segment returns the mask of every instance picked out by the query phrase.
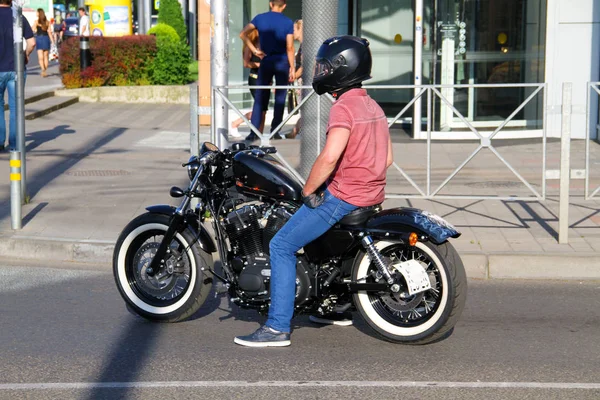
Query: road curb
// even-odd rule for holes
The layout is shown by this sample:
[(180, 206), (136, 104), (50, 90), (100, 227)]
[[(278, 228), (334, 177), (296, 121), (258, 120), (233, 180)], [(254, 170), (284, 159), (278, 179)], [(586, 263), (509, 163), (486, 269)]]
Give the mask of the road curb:
[(110, 263), (115, 243), (111, 242), (88, 241), (62, 240), (43, 238), (17, 237), (0, 240), (0, 257), (4, 258), (57, 261), (88, 263)]
[[(559, 280), (600, 280), (600, 255), (594, 253), (584, 254), (550, 253), (460, 253), (468, 277), (474, 279), (526, 279)], [(69, 262), (103, 264), (111, 264), (115, 242), (109, 241), (101, 241), (23, 237), (14, 236), (3, 238), (0, 242), (0, 257), (4, 258), (64, 262)]]

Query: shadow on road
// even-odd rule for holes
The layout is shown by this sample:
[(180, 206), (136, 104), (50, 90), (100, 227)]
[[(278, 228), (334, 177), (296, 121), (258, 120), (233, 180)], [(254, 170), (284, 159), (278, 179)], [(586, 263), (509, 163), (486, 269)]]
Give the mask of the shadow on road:
[(26, 152), (29, 152), (35, 149), (41, 145), (47, 142), (54, 140), (60, 136), (67, 134), (73, 134), (77, 132), (73, 129), (71, 129), (69, 125), (59, 125), (52, 129), (48, 130), (39, 131), (28, 133), (26, 137), (27, 144), (26, 145)]
[[(27, 180), (27, 191), (31, 199), (44, 187), (91, 154), (109, 143), (126, 132), (127, 128), (118, 127), (120, 128), (113, 128), (107, 131), (98, 138), (94, 138), (71, 152), (71, 157), (59, 160), (55, 162), (45, 166), (42, 172), (29, 177)], [(0, 200), (0, 221), (10, 216), (10, 195)], [(72, 133), (65, 128), (69, 127), (63, 125), (59, 134)], [(47, 133), (48, 136), (41, 136), (49, 141), (48, 137), (54, 135)], [(50, 131), (40, 131), (44, 133)]]

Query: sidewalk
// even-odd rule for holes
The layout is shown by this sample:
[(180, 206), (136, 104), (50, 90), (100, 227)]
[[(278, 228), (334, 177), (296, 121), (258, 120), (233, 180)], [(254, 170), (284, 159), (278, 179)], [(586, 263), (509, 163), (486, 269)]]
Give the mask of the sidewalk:
[[(110, 265), (113, 247), (119, 233), (130, 220), (143, 212), (145, 207), (154, 204), (179, 204), (167, 195), (171, 186), (188, 184), (187, 172), (180, 165), (189, 158), (189, 106), (175, 105), (79, 103), (27, 123), (27, 188), (32, 203), (23, 206), (23, 230), (11, 230), (8, 166), (0, 178), (0, 257), (91, 262)], [(600, 279), (600, 199), (584, 201), (582, 195), (583, 181), (573, 181), (570, 214), (570, 244), (557, 244), (558, 181), (548, 181), (548, 200), (542, 203), (535, 201), (447, 200), (387, 200), (383, 207), (410, 206), (426, 209), (443, 216), (464, 234), (453, 242), (459, 251), (471, 278)], [(439, 194), (458, 193), (476, 195), (493, 194), (526, 196), (528, 189), (488, 151), (477, 155)], [(541, 140), (497, 142), (497, 149), (537, 190), (541, 190)], [(433, 190), (477, 147), (475, 143), (439, 142), (432, 145), (433, 166), (431, 179)], [(425, 143), (411, 141), (400, 133), (394, 135), (395, 160), (422, 187), (426, 182), (424, 156)], [(282, 140), (274, 143), (283, 157), (295, 167), (299, 164), (300, 140)], [(417, 193), (394, 168), (388, 175), (388, 193)], [(592, 184), (599, 185), (600, 148), (594, 144), (592, 151)], [(548, 168), (557, 168), (559, 143), (551, 140), (548, 144)], [(573, 142), (573, 168), (580, 168), (583, 162), (583, 142)], [(8, 152), (0, 154), (0, 163), (8, 165)], [(208, 130), (203, 130), (200, 140), (208, 140)], [(28, 86), (36, 82), (34, 78), (27, 81)]]
[(44, 78), (40, 76), (41, 70), (36, 60), (31, 62), (27, 69), (27, 74), (25, 92), (25, 97), (30, 98), (40, 94), (50, 92), (63, 86), (59, 72), (59, 66), (57, 61), (50, 62), (48, 68), (48, 76)]

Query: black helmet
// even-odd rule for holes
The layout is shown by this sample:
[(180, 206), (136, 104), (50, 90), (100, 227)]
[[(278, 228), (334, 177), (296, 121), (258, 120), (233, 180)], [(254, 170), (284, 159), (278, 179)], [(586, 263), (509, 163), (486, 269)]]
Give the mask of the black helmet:
[(369, 48), (369, 42), (365, 39), (353, 36), (337, 36), (326, 40), (319, 49), (316, 56), (316, 61), (313, 81), (312, 85), (317, 94), (321, 95), (327, 92), (331, 93), (335, 91), (357, 85), (363, 81), (371, 78), (372, 57)]

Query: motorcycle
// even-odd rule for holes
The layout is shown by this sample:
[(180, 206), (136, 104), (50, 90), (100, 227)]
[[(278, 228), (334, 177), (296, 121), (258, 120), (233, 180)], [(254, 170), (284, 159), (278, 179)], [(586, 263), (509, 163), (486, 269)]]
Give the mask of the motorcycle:
[[(113, 255), (113, 274), (120, 293), (130, 309), (148, 320), (160, 322), (178, 322), (190, 317), (203, 305), (217, 279), (216, 290), (228, 293), (231, 303), (266, 314), (270, 304), (270, 274), (269, 243), (278, 231), (302, 205), (301, 196), (302, 184), (275, 156), (275, 147), (248, 146), (238, 142), (222, 152), (213, 144), (205, 142), (198, 156), (192, 156), (185, 165), (190, 181), (188, 188), (171, 187), (170, 196), (182, 199), (180, 206), (155, 205), (129, 223), (119, 236)], [(393, 208), (384, 210), (379, 206), (358, 208), (343, 218), (327, 232), (297, 253), (295, 312), (319, 314), (355, 310), (381, 338), (395, 343), (425, 344), (450, 336), (464, 308), (467, 292), (466, 274), (460, 256), (447, 239), (460, 237), (460, 233), (441, 217), (415, 208)], [(221, 269), (217, 271), (212, 258), (218, 252)], [(204, 226), (212, 221), (212, 233)]]

